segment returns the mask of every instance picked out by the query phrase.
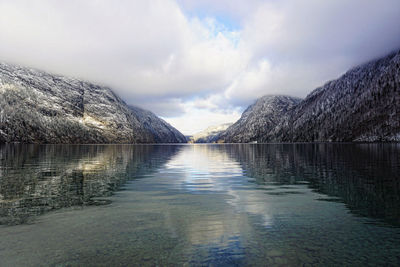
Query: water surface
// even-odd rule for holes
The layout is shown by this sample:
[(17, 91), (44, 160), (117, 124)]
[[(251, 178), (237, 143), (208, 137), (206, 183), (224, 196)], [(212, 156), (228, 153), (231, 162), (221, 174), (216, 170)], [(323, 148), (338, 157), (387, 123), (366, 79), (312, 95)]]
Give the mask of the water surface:
[(235, 145), (0, 145), (0, 266), (95, 265), (211, 265), (215, 266), (256, 265), (400, 265), (400, 144), (242, 144)]

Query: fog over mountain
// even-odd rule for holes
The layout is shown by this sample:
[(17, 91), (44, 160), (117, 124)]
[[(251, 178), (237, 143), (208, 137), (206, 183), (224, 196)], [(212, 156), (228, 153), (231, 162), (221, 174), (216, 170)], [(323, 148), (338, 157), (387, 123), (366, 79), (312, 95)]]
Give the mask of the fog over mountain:
[(303, 98), (313, 89), (329, 80), (337, 78), (350, 68), (386, 54), (400, 47), (400, 2), (396, 0), (351, 0), (306, 1), (292, 0), (270, 1), (256, 0), (210, 1), (178, 0), (88, 1), (66, 0), (54, 1), (2, 0), (0, 4), (0, 62), (7, 62), (27, 66), (113, 88), (114, 92), (128, 104), (152, 111), (185, 134), (193, 134), (213, 125), (236, 121), (247, 106), (263, 95), (288, 95)]
[(237, 143), (250, 142), (366, 142), (400, 142), (400, 50), (381, 58), (351, 69), (337, 80), (329, 81), (324, 85), (314, 90), (303, 100), (280, 96), (266, 96), (261, 98), (244, 112), (239, 120), (219, 136), (219, 142), (233, 142)]

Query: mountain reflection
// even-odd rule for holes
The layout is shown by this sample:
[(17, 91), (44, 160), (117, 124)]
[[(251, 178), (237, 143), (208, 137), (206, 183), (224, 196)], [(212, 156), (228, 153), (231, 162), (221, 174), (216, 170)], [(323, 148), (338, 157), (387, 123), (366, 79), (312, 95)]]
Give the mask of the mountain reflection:
[[(400, 144), (288, 144), (244, 145), (177, 146), (132, 146), (98, 145), (76, 146), (50, 145), (4, 145), (0, 147), (0, 224), (17, 224), (27, 222), (32, 216), (63, 207), (106, 204), (109, 200), (98, 198), (110, 195), (128, 180), (134, 179), (141, 175), (148, 175), (164, 166), (164, 170), (180, 172), (165, 183), (177, 190), (188, 190), (194, 193), (207, 192), (224, 192), (232, 198), (227, 200), (230, 204), (242, 207), (236, 203), (262, 203), (263, 195), (253, 192), (249, 194), (242, 190), (235, 190), (252, 181), (261, 189), (269, 190), (268, 185), (280, 185), (281, 191), (271, 190), (266, 194), (293, 194), (301, 192), (283, 186), (306, 184), (316, 192), (329, 196), (320, 200), (344, 202), (349, 210), (354, 214), (371, 218), (377, 218), (393, 225), (400, 225), (400, 182), (398, 178), (400, 171)], [(263, 215), (268, 222), (268, 205), (247, 205), (246, 209)], [(251, 179), (242, 180), (243, 174)], [(248, 198), (258, 198), (253, 202)]]
[(306, 183), (317, 192), (334, 198), (323, 198), (319, 200), (344, 202), (349, 210), (354, 214), (371, 218), (380, 219), (392, 225), (400, 226), (400, 144), (269, 144), (267, 145), (229, 145), (221, 146), (221, 150), (240, 163), (245, 175), (254, 179), (258, 185), (276, 184), (281, 185), (293, 185)]
[[(0, 147), (0, 218), (2, 224), (19, 224), (32, 221), (36, 215), (64, 207), (99, 205), (112, 201), (111, 205), (98, 208), (70, 209), (42, 216), (40, 222), (16, 227), (1, 227), (0, 256), (7, 267), (30, 261), (32, 266), (49, 265), (121, 265), (128, 266), (134, 263), (138, 265), (255, 266), (275, 265), (288, 266), (328, 266), (397, 265), (400, 250), (398, 245), (400, 200), (399, 179), (399, 144), (296, 144), (224, 145), (102, 145), (98, 146), (14, 145)], [(113, 197), (104, 198), (123, 186), (124, 191)]]
[(179, 146), (150, 146), (110, 145), (81, 145), (77, 146), (51, 145), (2, 145), (0, 150), (0, 223), (9, 225), (24, 223), (30, 220), (32, 216), (38, 215), (51, 210), (67, 207), (86, 205), (97, 205), (106, 204), (110, 200), (97, 198), (110, 195), (128, 180), (136, 179), (141, 174), (154, 172), (179, 150)]

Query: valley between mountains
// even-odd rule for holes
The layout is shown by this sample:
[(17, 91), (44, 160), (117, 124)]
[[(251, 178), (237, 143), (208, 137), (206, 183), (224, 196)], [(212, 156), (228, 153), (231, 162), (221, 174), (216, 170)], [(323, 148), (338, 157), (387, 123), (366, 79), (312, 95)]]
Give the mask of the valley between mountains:
[(247, 108), (237, 122), (209, 128), (189, 138), (150, 111), (128, 105), (109, 88), (80, 80), (52, 74), (37, 70), (4, 63), (0, 63), (0, 143), (165, 143), (184, 143), (188, 141), (197, 143), (301, 142), (400, 142), (400, 50), (384, 57), (353, 68), (340, 77), (314, 90), (304, 99), (282, 95), (266, 95)]

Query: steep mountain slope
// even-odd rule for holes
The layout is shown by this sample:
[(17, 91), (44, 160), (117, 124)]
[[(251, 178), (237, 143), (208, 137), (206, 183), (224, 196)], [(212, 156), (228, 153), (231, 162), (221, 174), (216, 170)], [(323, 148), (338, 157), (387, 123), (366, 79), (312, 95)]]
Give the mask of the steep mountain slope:
[[(133, 111), (117, 96), (109, 88), (92, 84), (84, 81), (61, 76), (53, 75), (40, 71), (7, 64), (0, 63), (0, 143), (12, 142), (35, 143), (142, 143), (165, 142), (183, 142), (181, 134), (154, 115), (151, 122), (144, 124), (141, 115), (137, 112)], [(157, 130), (165, 131), (165, 127), (171, 129), (169, 134), (156, 135)]]
[(186, 143), (186, 137), (181, 133), (169, 124), (162, 119), (158, 117), (153, 113), (147, 110), (142, 109), (137, 107), (129, 106), (129, 108), (146, 130), (152, 134), (156, 143)]
[(301, 100), (301, 99), (294, 97), (278, 95), (268, 95), (259, 99), (252, 105), (247, 108), (243, 113), (240, 119), (219, 136), (219, 142), (228, 142), (241, 143), (257, 141), (267, 134), (276, 130), (276, 128), (282, 121), (288, 113), (290, 109), (294, 108)]
[(220, 137), (221, 141), (230, 142), (248, 142), (252, 141), (265, 142), (302, 142), (325, 141), (330, 142), (363, 141), (367, 142), (382, 141), (400, 141), (400, 50), (389, 55), (354, 68), (350, 70), (337, 80), (330, 81), (323, 86), (314, 90), (302, 101), (288, 97), (284, 100), (281, 96), (266, 96), (258, 100), (244, 112), (240, 120), (226, 130)]
[(194, 135), (191, 139), (192, 142), (197, 143), (212, 143), (217, 141), (222, 133), (230, 126), (233, 124), (231, 123), (226, 123), (220, 125), (207, 127), (206, 129)]
[(327, 83), (322, 87), (315, 90), (310, 94), (290, 113), (289, 120), (283, 123), (279, 131), (265, 135), (263, 141), (271, 140), (300, 142), (321, 141), (400, 141), (400, 51), (352, 69), (338, 79)]

